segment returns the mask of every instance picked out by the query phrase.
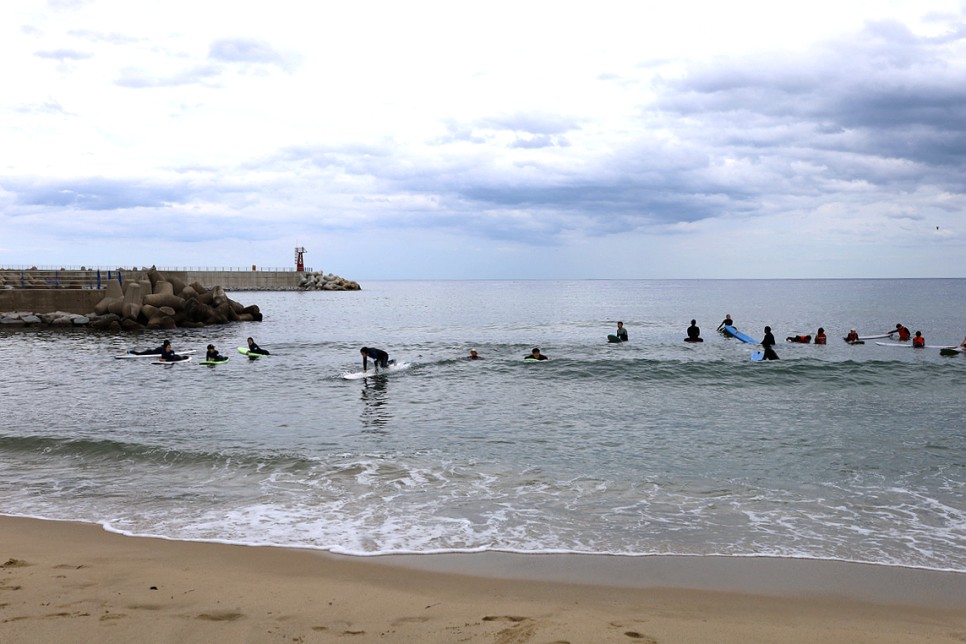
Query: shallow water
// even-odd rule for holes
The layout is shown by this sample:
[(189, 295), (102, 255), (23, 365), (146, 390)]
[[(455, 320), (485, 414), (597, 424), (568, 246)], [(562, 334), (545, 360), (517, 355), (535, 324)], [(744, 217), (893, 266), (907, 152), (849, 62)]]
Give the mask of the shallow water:
[[(531, 552), (654, 553), (786, 556), (834, 559), (966, 571), (966, 424), (960, 400), (966, 378), (966, 356), (942, 357), (938, 351), (846, 344), (839, 339), (854, 325), (862, 334), (890, 330), (898, 321), (923, 332), (930, 344), (956, 344), (966, 332), (961, 280), (373, 282), (357, 293), (233, 293), (232, 298), (263, 308), (264, 322), (117, 337), (86, 331), (0, 331), (0, 401), (0, 513), (100, 522), (117, 531), (174, 538), (310, 547), (354, 554), (498, 550)], [(110, 357), (135, 346), (154, 346), (165, 336), (184, 349), (215, 343), (232, 361), (219, 367), (164, 366)], [(713, 332), (725, 313), (732, 313), (738, 328), (759, 339), (768, 323), (779, 340), (779, 362), (753, 363), (748, 358), (755, 348)], [(377, 345), (412, 368), (386, 376), (347, 382), (341, 374), (359, 369), (359, 346)], [(785, 335), (814, 332), (819, 325), (828, 330), (829, 346), (784, 344)], [(250, 334), (274, 355), (251, 362), (233, 351)], [(617, 346), (604, 341), (620, 318), (628, 328), (631, 342)], [(692, 316), (703, 329), (704, 344), (690, 345), (681, 341)], [(535, 345), (552, 359), (535, 365), (521, 359)], [(478, 349), (483, 361), (464, 361), (470, 347)]]

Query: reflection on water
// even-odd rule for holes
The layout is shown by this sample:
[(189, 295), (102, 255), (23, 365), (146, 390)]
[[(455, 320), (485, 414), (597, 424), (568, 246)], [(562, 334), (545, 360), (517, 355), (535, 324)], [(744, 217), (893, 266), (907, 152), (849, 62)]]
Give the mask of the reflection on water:
[(360, 418), (365, 431), (372, 432), (382, 432), (384, 426), (388, 424), (391, 416), (388, 404), (388, 375), (378, 375), (370, 378), (364, 378), (361, 396), (363, 406)]

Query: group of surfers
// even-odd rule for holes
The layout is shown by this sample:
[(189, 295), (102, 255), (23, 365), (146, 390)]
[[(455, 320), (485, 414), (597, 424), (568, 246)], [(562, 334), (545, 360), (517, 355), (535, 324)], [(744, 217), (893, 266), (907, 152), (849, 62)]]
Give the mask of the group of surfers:
[[(178, 362), (190, 358), (186, 355), (180, 355), (175, 352), (173, 348), (170, 340), (164, 340), (161, 346), (140, 351), (134, 350), (129, 351), (129, 354), (136, 355), (158, 355), (159, 362)], [(208, 344), (205, 361), (210, 362), (226, 362), (228, 358), (220, 354), (213, 344)], [(252, 337), (247, 337), (248, 354), (256, 356), (265, 355), (270, 355), (270, 351), (260, 348), (255, 342)]]

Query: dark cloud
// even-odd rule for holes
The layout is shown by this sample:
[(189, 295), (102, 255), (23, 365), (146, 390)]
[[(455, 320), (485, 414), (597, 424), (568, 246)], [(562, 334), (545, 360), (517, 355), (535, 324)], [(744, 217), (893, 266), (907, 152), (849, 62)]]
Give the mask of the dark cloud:
[(92, 58), (92, 54), (75, 50), (67, 49), (58, 49), (56, 50), (43, 50), (34, 52), (34, 55), (41, 58), (45, 58), (63, 61), (66, 60), (80, 60)]
[(59, 208), (68, 208), (73, 210), (106, 211), (136, 208), (166, 208), (173, 204), (183, 203), (188, 195), (185, 186), (137, 181), (126, 181), (96, 178), (71, 181), (28, 182), (10, 181), (2, 183), (4, 190), (15, 194), (15, 204), (22, 206), (37, 206)]

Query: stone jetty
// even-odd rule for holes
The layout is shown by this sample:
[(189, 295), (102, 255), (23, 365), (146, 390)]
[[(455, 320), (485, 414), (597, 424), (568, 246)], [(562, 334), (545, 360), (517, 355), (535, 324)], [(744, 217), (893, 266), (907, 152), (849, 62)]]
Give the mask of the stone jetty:
[(350, 291), (361, 290), (361, 286), (357, 282), (340, 277), (331, 273), (325, 274), (321, 272), (307, 272), (300, 274), (298, 281), (298, 288), (302, 290), (345, 291)]
[(98, 301), (89, 315), (80, 315), (57, 312), (40, 314), (17, 312), (0, 315), (0, 325), (9, 326), (85, 326), (95, 329), (115, 332), (149, 329), (198, 328), (216, 324), (245, 321), (262, 321), (262, 315), (257, 305), (245, 306), (229, 298), (221, 286), (208, 288), (196, 282), (187, 284), (173, 276), (167, 277), (154, 268), (144, 271), (143, 278), (126, 282), (124, 287), (116, 280), (108, 281), (104, 297)]

